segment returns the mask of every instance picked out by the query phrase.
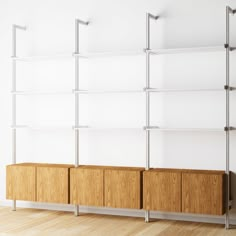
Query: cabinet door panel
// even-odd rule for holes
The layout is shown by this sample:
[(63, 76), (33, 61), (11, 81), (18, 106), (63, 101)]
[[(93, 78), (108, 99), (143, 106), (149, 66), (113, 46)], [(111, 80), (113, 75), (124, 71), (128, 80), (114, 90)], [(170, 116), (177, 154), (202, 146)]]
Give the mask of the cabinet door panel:
[(142, 208), (142, 203), (141, 199), (142, 193), (141, 183), (142, 177), (142, 172), (141, 171), (119, 170), (105, 170), (105, 206), (107, 207), (122, 208), (131, 208), (138, 209)]
[(6, 167), (6, 199), (19, 200), (32, 201), (36, 201), (36, 168), (33, 166), (14, 165), (10, 165)]
[(104, 205), (103, 194), (103, 169), (96, 169), (76, 168), (71, 168), (70, 173), (70, 203), (74, 204), (92, 206), (102, 206)]
[(181, 212), (181, 172), (176, 172), (156, 171), (145, 171), (143, 178), (143, 193), (144, 209), (149, 210), (167, 211), (172, 212)]
[(183, 173), (182, 180), (182, 211), (186, 213), (212, 214), (216, 215), (220, 215), (224, 214), (224, 174), (212, 174), (190, 173)]
[(68, 204), (69, 202), (69, 168), (51, 167), (37, 167), (37, 201), (41, 202), (60, 203)]

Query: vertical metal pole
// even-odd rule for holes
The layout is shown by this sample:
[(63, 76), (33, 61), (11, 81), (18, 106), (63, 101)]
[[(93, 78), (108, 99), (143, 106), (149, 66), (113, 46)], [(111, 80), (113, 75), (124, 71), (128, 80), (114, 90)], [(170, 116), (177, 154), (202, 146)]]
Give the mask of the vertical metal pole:
[[(16, 162), (16, 129), (14, 128), (16, 125), (16, 96), (13, 92), (12, 97), (12, 136), (12, 164), (15, 164)], [(12, 27), (12, 57), (15, 57), (16, 55), (16, 28), (14, 24)], [(12, 62), (12, 91), (16, 91), (16, 62), (14, 59)], [(13, 200), (12, 205), (12, 210), (15, 211), (16, 209), (16, 200)]]
[[(150, 88), (150, 55), (148, 51), (150, 48), (150, 20), (149, 13), (146, 13), (146, 88)], [(146, 169), (147, 171), (150, 167), (150, 130), (146, 130)], [(146, 92), (146, 127), (149, 127), (150, 125), (150, 93), (148, 92)]]
[[(229, 209), (230, 194), (229, 177), (230, 171), (229, 173), (230, 167), (230, 159), (229, 161), (230, 155), (230, 130), (229, 132), (230, 122), (229, 110), (230, 106), (230, 101), (229, 99), (230, 93), (229, 89), (226, 89), (226, 137), (226, 205), (225, 224), (225, 229), (229, 229), (230, 222)], [(229, 19), (230, 9), (227, 5), (226, 10), (226, 86), (229, 87), (230, 85), (230, 65), (229, 67), (230, 59), (230, 54), (229, 56), (230, 50), (230, 31), (229, 33), (230, 28)]]
[[(148, 90), (150, 87), (150, 54), (148, 50), (150, 50), (150, 20), (151, 18), (156, 20), (159, 17), (151, 15), (150, 13), (146, 13), (146, 123), (146, 127), (149, 127), (150, 125), (150, 94)], [(149, 170), (150, 166), (150, 130), (148, 129), (146, 129), (146, 170)], [(150, 214), (150, 213), (147, 209), (145, 212), (145, 222), (149, 222)]]
[[(76, 19), (75, 22), (75, 54), (79, 54), (79, 24), (88, 25), (89, 22), (85, 22), (80, 20), (81, 19)], [(75, 129), (75, 167), (78, 167), (79, 165), (79, 129)], [(79, 89), (79, 57), (76, 56), (75, 59), (75, 91), (78, 91)], [(75, 93), (75, 127), (79, 127), (79, 93)], [(79, 214), (79, 205), (75, 205), (75, 211), (74, 213), (77, 217)]]
[[(146, 89), (150, 87), (150, 55), (148, 51), (150, 48), (150, 22), (149, 13), (146, 13)], [(149, 170), (150, 166), (150, 130), (146, 129), (146, 170)], [(146, 127), (149, 127), (150, 125), (150, 93), (148, 92), (146, 92)], [(150, 214), (150, 213), (147, 209), (145, 212), (145, 222), (149, 222)]]
[[(75, 129), (75, 167), (78, 167), (79, 163), (79, 130), (77, 129)], [(78, 127), (79, 125), (79, 94), (77, 93), (75, 93), (75, 127)], [(79, 90), (79, 58), (77, 57), (75, 57), (75, 89), (76, 91)], [(77, 19), (75, 21), (75, 53), (78, 54), (79, 52), (79, 23)], [(79, 206), (77, 205), (75, 205), (75, 213), (74, 211), (75, 216), (78, 216), (79, 214)]]
[[(16, 127), (15, 129), (16, 123), (16, 94), (12, 93), (12, 164), (15, 164), (16, 162)], [(22, 30), (26, 30), (26, 28), (25, 26), (15, 25), (16, 24), (12, 25), (12, 57), (16, 57), (16, 30), (18, 29)], [(12, 62), (12, 91), (16, 91), (16, 62), (14, 59)], [(15, 211), (16, 209), (16, 200), (13, 200), (12, 205), (12, 210)]]

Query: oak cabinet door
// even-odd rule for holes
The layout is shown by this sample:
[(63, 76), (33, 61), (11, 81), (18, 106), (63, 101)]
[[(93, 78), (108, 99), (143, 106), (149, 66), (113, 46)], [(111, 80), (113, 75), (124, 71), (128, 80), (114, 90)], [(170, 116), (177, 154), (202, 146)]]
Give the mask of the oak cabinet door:
[(10, 165), (6, 167), (6, 198), (8, 199), (15, 200), (36, 201), (36, 168), (35, 166), (14, 164), (16, 165)]
[(73, 204), (79, 205), (94, 206), (104, 206), (104, 201), (103, 194), (104, 190), (103, 181), (103, 169), (95, 168), (83, 168), (77, 167), (79, 168), (71, 168), (70, 171), (70, 203)]
[(179, 171), (152, 170), (151, 170), (149, 171), (145, 171), (143, 175), (143, 201), (144, 209), (149, 210), (165, 211), (172, 212), (181, 212), (181, 172)]
[(123, 170), (115, 169), (114, 170), (110, 169), (112, 170), (105, 170), (105, 175), (104, 179), (105, 187), (104, 185), (105, 191), (105, 206), (107, 207), (122, 208), (126, 208), (141, 209), (142, 207), (142, 189), (141, 185), (142, 177), (142, 171), (136, 170), (132, 170), (126, 169), (128, 170), (121, 169)]
[(41, 202), (58, 203), (68, 204), (69, 202), (69, 168), (65, 167), (54, 167), (41, 166), (37, 167), (37, 201)]
[(224, 206), (224, 198), (225, 200), (224, 191), (225, 187), (224, 186), (224, 173), (200, 173), (194, 172), (192, 173), (183, 173), (182, 178), (182, 211), (186, 213), (193, 213), (206, 214), (221, 215), (225, 213)]

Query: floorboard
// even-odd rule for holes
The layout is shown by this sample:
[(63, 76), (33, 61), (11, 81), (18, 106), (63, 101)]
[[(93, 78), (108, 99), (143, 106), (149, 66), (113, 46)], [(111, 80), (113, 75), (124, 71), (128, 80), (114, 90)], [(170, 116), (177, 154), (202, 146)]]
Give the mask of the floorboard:
[(49, 210), (28, 209), (18, 208), (16, 212), (11, 211), (10, 207), (0, 207), (0, 236), (49, 236), (76, 236), (80, 235), (93, 236), (130, 236), (135, 235), (139, 236), (143, 235), (148, 236), (209, 236), (221, 236), (236, 235), (236, 229), (226, 230), (224, 229), (224, 225), (215, 224), (195, 223), (179, 221), (156, 220), (149, 223), (145, 223), (142, 218), (113, 216), (105, 215), (86, 214), (76, 217), (70, 212), (48, 211)]

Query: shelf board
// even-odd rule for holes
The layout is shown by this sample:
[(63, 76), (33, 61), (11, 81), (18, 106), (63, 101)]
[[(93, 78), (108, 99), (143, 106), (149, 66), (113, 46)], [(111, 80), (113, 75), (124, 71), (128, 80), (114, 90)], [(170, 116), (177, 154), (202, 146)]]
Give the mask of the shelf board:
[(93, 89), (95, 90), (75, 90), (59, 91), (51, 90), (25, 91), (12, 91), (11, 93), (14, 95), (64, 95), (81, 94), (115, 94), (134, 93), (142, 93), (145, 91), (143, 90), (127, 90), (123, 89), (117, 90), (97, 90)]
[(12, 129), (22, 129), (39, 130), (66, 130), (64, 129), (69, 130), (73, 130), (73, 126), (65, 125), (14, 125), (16, 126), (11, 126)]
[[(223, 88), (199, 88), (175, 89), (151, 88), (147, 88), (149, 89), (144, 88), (145, 89), (98, 89), (78, 90), (49, 90), (41, 90), (17, 91), (12, 91), (10, 92), (14, 95), (61, 95), (82, 94), (118, 94), (131, 93), (129, 94), (136, 93), (152, 92), (155, 93), (165, 93), (186, 92), (223, 92), (226, 90)], [(236, 87), (231, 87), (230, 91), (236, 91)]]
[(40, 130), (55, 130), (59, 129), (82, 130), (143, 130), (143, 127), (120, 127), (102, 126), (81, 126), (75, 127), (77, 126), (60, 125), (56, 126), (57, 125), (18, 125), (14, 126), (11, 126), (12, 129), (23, 129)]
[(30, 90), (28, 91), (12, 91), (11, 93), (14, 95), (71, 95), (73, 94), (73, 90), (69, 91), (71, 90), (63, 91), (47, 90), (38, 90), (32, 91), (34, 90), (30, 91)]
[(84, 58), (86, 57), (81, 54), (75, 55), (73, 54), (75, 53), (66, 53), (68, 54), (63, 54), (47, 55), (42, 55), (26, 56), (12, 57), (12, 60), (17, 61), (21, 61), (25, 62), (30, 61), (40, 61), (47, 60), (64, 59), (74, 59), (76, 55), (76, 57)]
[(180, 48), (162, 49), (155, 49), (147, 50), (150, 54), (157, 55), (171, 54), (188, 53), (206, 52), (224, 52), (225, 50), (224, 46), (223, 45), (221, 46), (213, 46), (207, 47), (209, 46), (198, 47)]
[(76, 130), (144, 130), (144, 128), (142, 127), (120, 127), (104, 126), (80, 126), (78, 127), (74, 126), (73, 129)]
[(92, 89), (88, 89), (90, 90), (74, 90), (73, 92), (77, 94), (107, 94), (111, 93), (109, 94), (124, 93), (142, 93), (145, 91), (142, 89), (138, 90), (137, 88), (137, 90), (127, 89), (128, 90), (124, 89), (108, 90)]
[(168, 89), (156, 88), (147, 88), (149, 89), (145, 89), (145, 91), (150, 92), (166, 93), (173, 92), (173, 93), (178, 92), (219, 92), (217, 91), (222, 92), (226, 90), (223, 88), (194, 88), (178, 89), (170, 89), (166, 88)]
[(83, 58), (91, 58), (108, 57), (127, 56), (144, 55), (144, 50), (130, 51), (126, 50), (128, 51), (107, 52), (104, 52), (78, 53), (57, 54), (53, 55), (40, 55), (26, 56), (22, 56), (12, 57), (11, 56), (12, 60), (19, 61), (40, 61), (45, 60), (64, 59)]
[(97, 52), (80, 53), (74, 53), (73, 55), (76, 57), (92, 58), (109, 57), (114, 57), (125, 56), (129, 56), (144, 55), (144, 51), (142, 50), (127, 50), (125, 51), (119, 51)]
[[(149, 88), (145, 88), (143, 89), (98, 89), (78, 90), (60, 90), (56, 91), (56, 90), (38, 90), (20, 91), (12, 91), (11, 93), (14, 95), (61, 95), (82, 94), (115, 94), (134, 93), (142, 93), (146, 92), (161, 93), (165, 93), (186, 92), (223, 92), (226, 90), (223, 88), (193, 88), (181, 89), (177, 89)], [(231, 87), (230, 91), (236, 91), (236, 87)]]
[[(223, 128), (192, 128), (172, 127), (160, 127), (156, 126), (144, 127), (130, 127), (100, 126), (80, 126), (60, 125), (18, 125), (14, 126), (11, 126), (12, 129), (21, 129), (42, 130), (59, 130), (63, 129), (70, 130), (139, 130), (160, 131), (171, 131), (190, 132), (223, 132), (226, 130)], [(236, 127), (231, 127), (230, 130), (232, 131), (236, 131)]]
[(124, 51), (104, 52), (72, 53), (63, 54), (47, 55), (23, 56), (16, 57), (12, 57), (12, 60), (19, 61), (38, 61), (45, 60), (64, 59), (71, 59), (79, 57), (80, 58), (94, 58), (107, 57), (128, 56), (145, 55), (145, 51), (147, 51), (151, 54), (155, 55), (170, 54), (186, 53), (203, 52), (214, 52), (225, 51), (225, 48), (222, 46), (216, 46), (212, 47), (201, 47), (183, 48), (161, 49), (139, 50), (132, 51), (130, 50)]
[(153, 126), (149, 126), (151, 127), (147, 127), (143, 128), (146, 130), (155, 131), (172, 131), (189, 132), (220, 132), (225, 131), (224, 128), (190, 128), (174, 127), (163, 127)]

